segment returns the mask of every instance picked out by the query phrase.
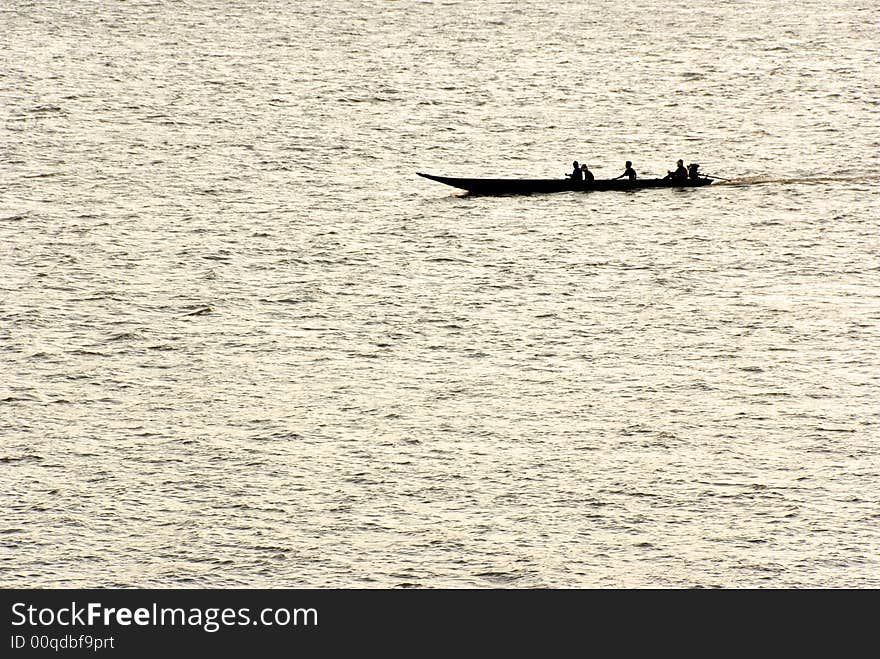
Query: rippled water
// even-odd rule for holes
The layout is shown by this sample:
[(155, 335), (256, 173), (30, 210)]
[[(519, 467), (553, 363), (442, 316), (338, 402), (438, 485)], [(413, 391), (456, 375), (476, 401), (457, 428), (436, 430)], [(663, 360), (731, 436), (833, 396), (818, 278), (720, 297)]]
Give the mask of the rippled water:
[[(566, 3), (551, 7), (507, 1), (92, 2), (7, 0), (0, 11), (4, 50), (0, 65), (0, 357), (5, 375), (0, 384), (0, 584), (5, 586), (504, 587), (880, 587), (880, 148), (880, 8), (872, 1)], [(679, 157), (727, 180), (705, 189), (470, 198), (415, 176), (415, 171), (464, 176), (561, 176), (577, 158), (601, 177), (617, 175), (629, 158), (642, 176), (663, 175)]]

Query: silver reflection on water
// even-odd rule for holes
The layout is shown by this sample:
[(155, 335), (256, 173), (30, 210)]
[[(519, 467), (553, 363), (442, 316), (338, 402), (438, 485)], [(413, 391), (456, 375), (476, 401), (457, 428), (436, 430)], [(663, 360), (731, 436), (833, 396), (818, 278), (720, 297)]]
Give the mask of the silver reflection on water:
[[(527, 6), (520, 2), (94, 2), (9, 0), (0, 11), (6, 42), (0, 89), (0, 359), (0, 499), (4, 512), (0, 582), (7, 587), (735, 587), (878, 587), (880, 460), (880, 266), (880, 114), (876, 2), (842, 0), (778, 3), (601, 2)], [(415, 176), (417, 170), (452, 176), (562, 177), (576, 158), (600, 177), (616, 176), (631, 159), (641, 177), (663, 176), (679, 157), (729, 180), (704, 189), (473, 198)]]

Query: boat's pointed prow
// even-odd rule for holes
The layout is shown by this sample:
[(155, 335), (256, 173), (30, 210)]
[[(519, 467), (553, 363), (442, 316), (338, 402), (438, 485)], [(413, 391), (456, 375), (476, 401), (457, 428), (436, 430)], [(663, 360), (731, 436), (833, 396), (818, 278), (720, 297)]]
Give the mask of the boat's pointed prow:
[(470, 190), (470, 185), (475, 179), (466, 179), (438, 176), (420, 172), (416, 172), (417, 175), (424, 178), (453, 187), (466, 190)]

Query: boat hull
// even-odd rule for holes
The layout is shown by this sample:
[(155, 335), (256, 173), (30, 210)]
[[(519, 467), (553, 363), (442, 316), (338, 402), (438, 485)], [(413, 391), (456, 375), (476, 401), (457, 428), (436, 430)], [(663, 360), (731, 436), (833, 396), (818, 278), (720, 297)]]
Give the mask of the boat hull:
[(549, 193), (572, 191), (586, 192), (615, 190), (624, 191), (651, 188), (679, 188), (700, 187), (712, 184), (712, 180), (707, 178), (690, 179), (686, 181), (675, 181), (668, 179), (637, 179), (633, 181), (625, 179), (599, 179), (592, 181), (573, 181), (569, 179), (507, 179), (446, 177), (417, 172), (419, 176), (478, 195), (503, 195)]

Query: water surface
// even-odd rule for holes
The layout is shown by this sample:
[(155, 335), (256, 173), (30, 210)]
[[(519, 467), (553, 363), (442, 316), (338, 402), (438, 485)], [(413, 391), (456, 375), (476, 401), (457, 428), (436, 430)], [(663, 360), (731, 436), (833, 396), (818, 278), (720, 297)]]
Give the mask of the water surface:
[[(0, 384), (0, 585), (38, 587), (878, 587), (880, 544), (880, 367), (880, 81), (876, 2), (721, 2), (705, 7), (683, 2), (571, 3), (550, 7), (495, 0), (484, 2), (98, 2), (9, 0), (0, 12), (5, 44), (0, 70), (0, 358), (5, 376)], [(473, 198), (415, 176), (416, 170), (455, 176), (562, 176), (577, 158), (601, 178), (619, 174), (628, 158), (643, 177), (664, 175), (679, 157), (732, 181), (701, 189)]]

